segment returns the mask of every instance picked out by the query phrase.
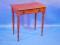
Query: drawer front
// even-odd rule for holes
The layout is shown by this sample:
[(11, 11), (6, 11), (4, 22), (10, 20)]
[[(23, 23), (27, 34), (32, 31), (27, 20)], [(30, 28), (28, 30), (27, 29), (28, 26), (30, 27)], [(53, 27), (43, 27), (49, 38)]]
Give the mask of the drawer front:
[(16, 13), (18, 15), (22, 15), (24, 11), (17, 10)]
[(25, 10), (24, 13), (32, 13), (35, 12), (31, 9), (32, 10), (28, 9), (30, 10)]
[(35, 13), (39, 11), (36, 9), (28, 9), (30, 10), (26, 10), (23, 12), (28, 14), (29, 13)]
[(30, 9), (26, 10), (16, 10), (16, 14), (19, 15), (27, 14), (36, 13), (40, 12), (40, 9)]

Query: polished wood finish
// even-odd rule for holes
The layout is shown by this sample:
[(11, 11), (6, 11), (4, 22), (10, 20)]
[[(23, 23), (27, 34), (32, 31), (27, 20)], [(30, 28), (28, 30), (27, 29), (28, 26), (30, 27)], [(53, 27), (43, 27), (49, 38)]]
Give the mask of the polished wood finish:
[(43, 35), (43, 31), (44, 23), (44, 16), (46, 8), (46, 6), (44, 4), (36, 2), (32, 3), (28, 3), (24, 4), (12, 4), (12, 21), (13, 33), (14, 35), (14, 13), (16, 13), (17, 19), (17, 37), (18, 39), (17, 40), (19, 41), (19, 35), (20, 23), (20, 17), (19, 19), (20, 15), (27, 14), (35, 13), (35, 28), (36, 30), (36, 26), (37, 14), (38, 12), (42, 12), (42, 22), (41, 31), (41, 35)]

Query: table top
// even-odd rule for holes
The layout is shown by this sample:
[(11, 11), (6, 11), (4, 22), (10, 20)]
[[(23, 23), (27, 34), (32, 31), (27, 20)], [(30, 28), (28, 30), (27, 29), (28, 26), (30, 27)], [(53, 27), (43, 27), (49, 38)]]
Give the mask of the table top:
[(28, 3), (22, 4), (12, 4), (12, 6), (14, 10), (23, 10), (32, 9), (39, 8), (46, 7), (44, 4), (36, 2), (32, 3)]

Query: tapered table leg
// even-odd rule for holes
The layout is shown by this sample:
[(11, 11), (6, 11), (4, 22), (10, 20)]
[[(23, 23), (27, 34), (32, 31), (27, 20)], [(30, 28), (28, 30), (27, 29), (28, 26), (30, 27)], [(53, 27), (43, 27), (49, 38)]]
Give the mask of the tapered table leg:
[(19, 35), (20, 23), (20, 16), (17, 16), (17, 41), (19, 41)]
[(14, 34), (14, 11), (12, 7), (12, 24), (13, 36)]
[(24, 15), (22, 15), (22, 26), (24, 26)]
[(42, 21), (41, 32), (41, 36), (43, 36), (43, 32), (44, 24), (44, 18), (45, 12), (45, 8), (43, 8), (42, 11)]
[(23, 24), (22, 22), (22, 26), (24, 26), (24, 19), (25, 15), (24, 17), (24, 12), (23, 10), (22, 20)]
[(37, 13), (35, 13), (35, 28), (36, 30), (36, 26), (37, 18)]

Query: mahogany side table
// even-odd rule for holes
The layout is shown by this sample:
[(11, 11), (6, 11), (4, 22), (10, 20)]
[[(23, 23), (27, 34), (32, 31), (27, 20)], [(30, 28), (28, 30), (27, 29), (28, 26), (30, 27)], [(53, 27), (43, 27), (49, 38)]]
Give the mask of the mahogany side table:
[(15, 16), (14, 18), (14, 13), (16, 13), (17, 19), (17, 41), (19, 41), (19, 36), (20, 24), (20, 16), (24, 14), (28, 14), (35, 13), (35, 25), (34, 23), (36, 29), (36, 25), (37, 13), (40, 12), (42, 13), (42, 18), (41, 31), (41, 35), (43, 35), (43, 31), (44, 23), (44, 16), (46, 8), (46, 6), (44, 4), (36, 2), (33, 3), (29, 3), (21, 4), (13, 4), (11, 5), (12, 11), (12, 23), (13, 35), (14, 33), (14, 20)]

